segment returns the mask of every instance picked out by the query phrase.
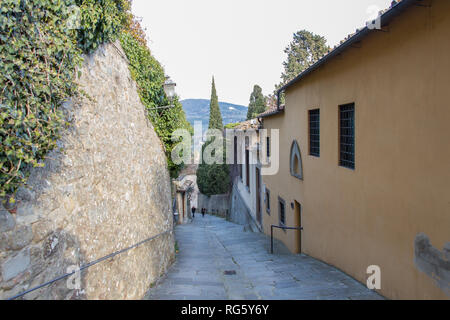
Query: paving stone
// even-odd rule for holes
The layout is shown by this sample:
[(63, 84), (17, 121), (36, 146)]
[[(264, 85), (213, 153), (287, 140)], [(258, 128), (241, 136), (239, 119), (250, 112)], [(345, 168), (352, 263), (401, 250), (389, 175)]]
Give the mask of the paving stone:
[[(305, 255), (291, 255), (283, 252), (281, 245), (277, 243), (277, 252), (273, 255), (268, 253), (269, 243), (267, 236), (259, 233), (243, 232), (242, 227), (216, 217), (207, 216), (203, 219), (196, 219), (190, 224), (176, 227), (176, 236), (180, 250), (175, 264), (169, 271), (168, 276), (148, 292), (146, 299), (157, 300), (254, 300), (262, 299), (289, 300), (311, 300), (324, 299), (343, 300), (350, 299), (369, 300), (383, 298), (360, 283), (336, 269), (326, 264)], [(223, 271), (236, 271), (235, 275), (225, 275)]]
[(299, 288), (300, 290), (300, 286), (299, 283), (295, 280), (290, 279), (292, 280), (288, 281), (276, 281), (275, 284), (275, 288), (279, 289), (288, 288)]

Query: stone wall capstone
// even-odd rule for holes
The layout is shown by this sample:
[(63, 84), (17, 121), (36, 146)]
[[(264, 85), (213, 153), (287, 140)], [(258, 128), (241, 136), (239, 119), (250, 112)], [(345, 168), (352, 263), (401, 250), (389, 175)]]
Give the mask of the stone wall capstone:
[[(67, 119), (72, 125), (64, 134), (58, 144), (61, 150), (55, 150), (49, 155), (44, 168), (33, 168), (27, 186), (17, 192), (17, 211), (0, 208), (0, 299), (6, 299), (66, 273), (70, 266), (80, 266), (173, 228), (170, 181), (166, 160), (162, 145), (147, 117), (145, 107), (141, 104), (136, 85), (131, 77), (126, 59), (118, 42), (102, 46), (94, 53), (85, 57), (79, 82), (89, 97), (67, 102), (63, 106)], [(68, 289), (67, 280), (59, 281), (52, 285), (26, 295), (24, 299), (141, 299), (157, 279), (163, 274), (174, 259), (174, 236), (172, 231), (139, 247), (96, 265), (81, 273), (81, 286), (79, 290)]]

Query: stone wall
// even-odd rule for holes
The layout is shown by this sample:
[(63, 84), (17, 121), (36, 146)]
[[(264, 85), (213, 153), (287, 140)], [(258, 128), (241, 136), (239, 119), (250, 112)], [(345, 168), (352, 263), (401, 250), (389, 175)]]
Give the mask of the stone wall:
[[(69, 266), (85, 264), (173, 228), (171, 209), (170, 181), (162, 145), (155, 133), (137, 93), (135, 82), (131, 78), (125, 57), (117, 42), (99, 48), (95, 53), (85, 58), (80, 83), (89, 96), (81, 101), (67, 102), (64, 107), (67, 118), (73, 126), (64, 133), (59, 145), (63, 150), (50, 153), (44, 168), (33, 169), (27, 187), (19, 190), (17, 210), (0, 210), (0, 299), (8, 298), (66, 273)], [(81, 290), (69, 290), (66, 279), (27, 295), (25, 299), (141, 299), (151, 285), (164, 273), (174, 258), (174, 239), (171, 231), (137, 248), (96, 265), (81, 273)]]
[(230, 203), (229, 198), (230, 198), (229, 194), (213, 195), (209, 197), (203, 194), (199, 193), (198, 196), (198, 208), (197, 212), (201, 213), (201, 208), (206, 208), (208, 214), (212, 214), (221, 217), (225, 218), (229, 215), (230, 209)]

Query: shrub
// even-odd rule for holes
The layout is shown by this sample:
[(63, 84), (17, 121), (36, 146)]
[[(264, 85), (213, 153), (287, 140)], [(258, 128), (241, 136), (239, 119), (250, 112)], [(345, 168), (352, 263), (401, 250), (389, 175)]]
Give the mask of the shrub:
[(212, 164), (208, 165), (204, 164), (200, 164), (197, 173), (197, 180), (199, 189), (202, 194), (209, 196), (213, 195), (222, 194), (229, 192), (230, 186), (230, 177), (229, 168), (227, 164)]
[[(208, 196), (227, 193), (230, 189), (231, 183), (229, 165), (225, 163), (226, 151), (226, 143), (224, 140), (224, 147), (222, 151), (223, 153), (223, 164), (214, 163), (212, 164), (201, 163), (197, 170), (197, 182), (199, 189), (201, 193)], [(204, 154), (204, 151), (208, 144), (212, 142), (212, 140), (208, 140), (202, 147), (202, 154)]]

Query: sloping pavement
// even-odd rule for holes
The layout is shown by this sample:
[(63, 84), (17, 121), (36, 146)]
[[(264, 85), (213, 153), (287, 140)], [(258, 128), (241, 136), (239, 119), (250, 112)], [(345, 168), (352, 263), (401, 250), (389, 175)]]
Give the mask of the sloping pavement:
[(146, 295), (147, 300), (255, 300), (259, 299), (268, 300), (280, 299), (284, 300), (349, 299), (384, 299), (349, 276), (326, 264), (304, 255), (279, 254), (282, 247), (273, 255), (268, 252), (270, 239), (263, 234), (244, 232), (243, 227), (213, 216), (197, 216), (191, 224), (177, 226), (176, 234), (179, 250), (176, 261), (167, 274)]

